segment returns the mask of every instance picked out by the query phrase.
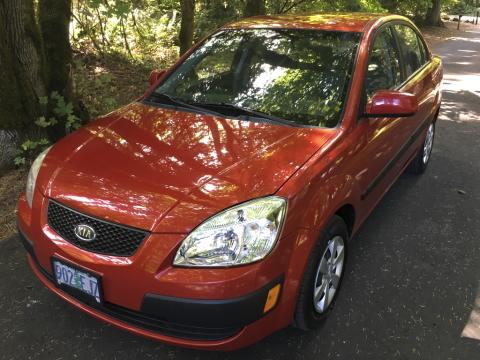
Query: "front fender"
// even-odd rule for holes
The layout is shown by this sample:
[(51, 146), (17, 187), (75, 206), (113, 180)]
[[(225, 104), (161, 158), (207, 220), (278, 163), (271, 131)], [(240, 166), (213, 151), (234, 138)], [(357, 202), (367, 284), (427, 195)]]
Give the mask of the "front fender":
[(312, 197), (301, 223), (301, 227), (310, 229), (320, 231), (336, 212), (342, 207), (347, 204), (352, 205), (355, 210), (358, 206), (361, 196), (361, 192), (359, 184), (353, 176), (342, 174), (333, 177), (324, 182)]

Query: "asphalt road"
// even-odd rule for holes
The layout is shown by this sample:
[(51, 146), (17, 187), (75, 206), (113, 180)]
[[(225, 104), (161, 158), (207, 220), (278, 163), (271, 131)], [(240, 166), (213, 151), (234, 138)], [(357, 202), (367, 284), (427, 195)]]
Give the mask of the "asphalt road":
[(480, 161), (478, 155), (480, 139), (480, 31), (480, 25), (471, 32), (432, 47), (434, 52), (444, 58), (445, 80), (443, 108), (437, 126), (433, 153), (429, 168), (422, 176), (402, 175), (366, 221), (351, 243), (346, 277), (336, 308), (322, 329), (313, 333), (286, 328), (245, 349), (226, 353), (204, 352), (174, 347), (137, 337), (105, 324), (75, 309), (46, 289), (35, 276), (27, 263), (26, 254), (15, 236), (0, 243), (0, 359), (252, 359), (480, 359), (480, 327), (480, 252), (479, 248), (480, 228)]

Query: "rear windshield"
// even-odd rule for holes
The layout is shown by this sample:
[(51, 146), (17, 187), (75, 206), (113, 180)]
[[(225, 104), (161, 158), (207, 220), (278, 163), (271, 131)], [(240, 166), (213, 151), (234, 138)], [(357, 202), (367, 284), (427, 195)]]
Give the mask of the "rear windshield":
[(240, 108), (250, 109), (302, 125), (326, 127), (334, 127), (338, 124), (342, 111), (361, 33), (311, 30), (281, 29), (231, 29), (216, 33), (202, 44), (154, 91), (158, 94), (166, 94), (185, 103), (212, 110), (228, 117), (244, 116)]

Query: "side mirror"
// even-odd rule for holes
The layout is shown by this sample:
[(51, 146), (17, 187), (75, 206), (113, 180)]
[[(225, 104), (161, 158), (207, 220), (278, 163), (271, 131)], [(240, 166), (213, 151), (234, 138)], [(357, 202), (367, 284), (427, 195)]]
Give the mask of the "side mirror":
[(160, 69), (158, 69), (151, 72), (149, 80), (150, 84), (151, 85), (153, 85), (155, 83), (165, 74), (166, 70)]
[(409, 117), (414, 115), (418, 110), (418, 102), (415, 96), (409, 93), (391, 90), (379, 90), (373, 97), (371, 101), (365, 107), (364, 117)]

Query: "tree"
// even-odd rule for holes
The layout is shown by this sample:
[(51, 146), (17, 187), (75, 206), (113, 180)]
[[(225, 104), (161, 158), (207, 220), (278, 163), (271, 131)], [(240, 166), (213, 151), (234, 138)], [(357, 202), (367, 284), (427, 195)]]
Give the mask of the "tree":
[(266, 11), (265, 4), (265, 0), (246, 0), (243, 12), (243, 17), (247, 17), (261, 15), (265, 15)]
[[(9, 151), (21, 144), (26, 157), (34, 157), (47, 143), (45, 130), (38, 125), (47, 126), (55, 121), (44, 121), (56, 115), (54, 108), (71, 111), (70, 97), (71, 75), (68, 66), (72, 66), (72, 58), (69, 40), (69, 32), (71, 0), (0, 0), (0, 139), (0, 155), (8, 154), (8, 156), (0, 156), (0, 171), (12, 164), (16, 153)], [(49, 126), (48, 136), (51, 143), (66, 135), (65, 127), (68, 122), (72, 123), (77, 118), (69, 112), (68, 116), (57, 116), (57, 127)], [(54, 90), (60, 94), (46, 106), (47, 99)], [(18, 157), (15, 163), (25, 163), (25, 157)], [(37, 17), (34, 6), (38, 3)]]
[(33, 0), (0, 0), (0, 140), (0, 173), (12, 166), (15, 155), (15, 143), (19, 138), (19, 133), (31, 133), (34, 120), (43, 113), (38, 99), (46, 95), (45, 78), (45, 66), (42, 39), (35, 18)]
[[(39, 0), (38, 5), (39, 23), (43, 40), (47, 74), (47, 79), (46, 86), (48, 94), (57, 91), (68, 102), (71, 98), (71, 73), (73, 62), (72, 52), (69, 39), (69, 29), (71, 14), (72, 0)], [(65, 136), (65, 124), (59, 121), (56, 125), (47, 127), (50, 139), (54, 142)], [(54, 110), (55, 106), (53, 104), (48, 110), (47, 118), (54, 116)]]
[(0, 6), (0, 129), (7, 130), (17, 129), (26, 130), (43, 111), (39, 104), (39, 98), (47, 95), (46, 86), (45, 65), (42, 38), (35, 20), (34, 4), (32, 0), (1, 0)]
[(195, 36), (194, 41), (199, 41), (213, 31), (226, 24), (239, 19), (243, 17), (243, 1), (239, 0), (232, 0), (227, 2), (224, 0), (203, 0), (203, 2), (197, 0), (196, 4), (195, 23)]
[(195, 1), (196, 0), (180, 0), (181, 10), (182, 15), (180, 33), (179, 32), (180, 53), (180, 57), (193, 46), (194, 27)]
[(392, 0), (379, 0), (381, 7), (391, 13), (395, 11), (402, 3), (402, 1)]
[[(69, 41), (69, 28), (71, 12), (71, 0), (38, 0), (38, 23), (35, 14), (35, 0), (0, 0), (0, 129), (7, 130), (15, 129), (25, 134), (39, 117), (49, 115), (44, 106), (40, 106), (40, 99), (47, 97), (52, 91), (58, 91), (68, 104), (70, 100), (70, 66), (72, 66), (72, 54)], [(48, 134), (52, 143), (65, 135), (65, 121)]]
[(441, 0), (432, 0), (431, 7), (428, 8), (425, 19), (426, 25), (442, 27), (445, 27), (441, 19), (441, 14), (440, 10)]

